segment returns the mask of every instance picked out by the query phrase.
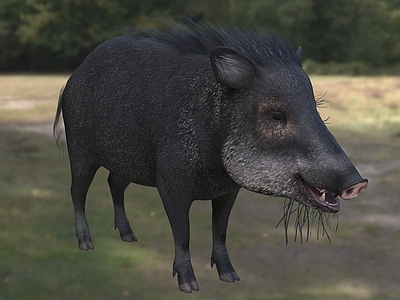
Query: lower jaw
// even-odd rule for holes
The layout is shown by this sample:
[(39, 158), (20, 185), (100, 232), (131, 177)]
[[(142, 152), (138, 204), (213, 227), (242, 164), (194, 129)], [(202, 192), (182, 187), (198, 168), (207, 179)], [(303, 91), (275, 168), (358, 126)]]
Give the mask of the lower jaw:
[(310, 205), (315, 209), (316, 209), (320, 211), (331, 213), (335, 213), (339, 212), (340, 208), (340, 203), (337, 204), (333, 206), (327, 205), (327, 204), (325, 205), (321, 203), (314, 201), (314, 203)]

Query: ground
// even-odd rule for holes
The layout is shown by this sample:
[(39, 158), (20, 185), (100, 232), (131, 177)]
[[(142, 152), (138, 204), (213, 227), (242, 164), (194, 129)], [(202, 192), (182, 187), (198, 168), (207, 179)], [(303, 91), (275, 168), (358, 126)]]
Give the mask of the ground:
[[(318, 234), (318, 227), (314, 225), (309, 241), (302, 244), (294, 241), (294, 231), (289, 231), (289, 244), (285, 245), (283, 226), (274, 229), (282, 214), (283, 200), (241, 191), (229, 222), (228, 243), (231, 259), (243, 281), (233, 284), (219, 282), (216, 270), (210, 268), (211, 242), (211, 203), (204, 201), (195, 202), (191, 211), (191, 248), (193, 264), (201, 291), (189, 297), (198, 299), (396, 299), (400, 293), (400, 200), (400, 78), (392, 77), (353, 78), (349, 77), (312, 77), (316, 95), (323, 95), (328, 100), (327, 107), (319, 109), (323, 118), (330, 117), (328, 126), (363, 176), (371, 180), (367, 191), (357, 199), (342, 202), (339, 218), (331, 220), (330, 243), (327, 238)], [(67, 155), (59, 151), (52, 138), (52, 124), (59, 90), (68, 76), (0, 76), (0, 158), (0, 221), (0, 299), (68, 299), (80, 297), (88, 299), (182, 299), (188, 296), (178, 292), (176, 281), (171, 275), (173, 247), (169, 225), (155, 189), (131, 185), (127, 193), (127, 212), (139, 241), (133, 244), (121, 242), (113, 227), (111, 202), (106, 182), (107, 173), (101, 169), (88, 194), (87, 212), (96, 250), (86, 253), (78, 250), (74, 235), (72, 207), (69, 196), (69, 175)], [(335, 232), (336, 222), (340, 225)]]

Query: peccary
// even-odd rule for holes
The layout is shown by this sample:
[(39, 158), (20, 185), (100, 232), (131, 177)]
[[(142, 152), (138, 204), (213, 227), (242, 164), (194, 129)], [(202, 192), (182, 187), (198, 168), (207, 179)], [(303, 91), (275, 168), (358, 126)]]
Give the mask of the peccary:
[(101, 166), (109, 170), (108, 182), (114, 203), (115, 224), (123, 241), (131, 242), (137, 240), (125, 213), (124, 202), (124, 191), (131, 182), (148, 186), (157, 187), (171, 226), (175, 245), (175, 258), (173, 264), (173, 275), (177, 274), (180, 291), (186, 292), (199, 291), (191, 263), (189, 251), (189, 210), (194, 200), (211, 200), (213, 242), (211, 263), (216, 265), (220, 280), (231, 282), (240, 280), (230, 261), (225, 243), (228, 219), (240, 187), (262, 194), (290, 198), (317, 210), (336, 213), (339, 209), (339, 197), (352, 200), (365, 190), (368, 180), (363, 179), (326, 127), (317, 110), (317, 105), (309, 78), (302, 68), (300, 47), (296, 52), (282, 39), (274, 35), (265, 35), (256, 30), (243, 31), (236, 28), (207, 25), (192, 25), (172, 29), (168, 32), (154, 31), (144, 34), (140, 32), (113, 38), (99, 45), (72, 74), (60, 96), (54, 127), (55, 133), (63, 116), (72, 177), (71, 194), (74, 207), (78, 247), (83, 250), (94, 249), (85, 214), (85, 204), (87, 191), (97, 170)]

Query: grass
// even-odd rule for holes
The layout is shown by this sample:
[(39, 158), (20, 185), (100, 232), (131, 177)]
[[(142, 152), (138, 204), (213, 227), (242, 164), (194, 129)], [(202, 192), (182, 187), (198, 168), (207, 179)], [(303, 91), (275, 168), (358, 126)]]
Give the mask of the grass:
[(381, 131), (393, 136), (400, 133), (400, 77), (327, 77), (315, 77), (314, 83), (315, 93), (317, 97), (321, 97), (328, 100), (327, 107), (330, 109), (320, 109), (321, 114), (324, 119), (329, 118), (328, 123), (331, 123), (331, 128), (361, 133), (374, 133), (380, 135)]
[[(133, 244), (120, 242), (118, 233), (113, 230), (112, 205), (106, 181), (107, 171), (100, 170), (88, 194), (87, 214), (96, 249), (89, 252), (78, 251), (74, 232), (73, 211), (69, 193), (69, 169), (67, 156), (60, 155), (54, 141), (46, 135), (19, 130), (36, 123), (47, 123), (53, 120), (59, 90), (67, 76), (0, 76), (0, 299), (135, 299), (310, 299), (397, 299), (400, 292), (398, 281), (400, 277), (400, 222), (399, 218), (400, 138), (397, 134), (400, 130), (399, 109), (396, 99), (400, 93), (400, 79), (392, 77), (366, 78), (338, 77), (312, 77), (317, 94), (324, 94), (327, 90), (328, 108), (320, 110), (323, 116), (331, 116), (329, 127), (364, 176), (371, 180), (366, 193), (356, 200), (342, 203), (338, 232), (330, 230), (332, 245), (323, 236), (317, 241), (315, 227), (309, 243), (293, 243), (293, 231), (286, 247), (282, 227), (274, 228), (282, 213), (283, 200), (242, 191), (232, 213), (229, 226), (228, 245), (232, 261), (243, 281), (233, 284), (219, 282), (216, 270), (209, 267), (211, 247), (211, 210), (209, 201), (194, 202), (191, 212), (191, 250), (193, 264), (201, 291), (189, 296), (178, 292), (176, 278), (171, 277), (173, 253), (172, 235), (160, 200), (155, 189), (131, 185), (127, 192), (127, 213), (139, 241)], [(24, 100), (23, 105), (15, 104)]]
[(54, 120), (54, 113), (60, 89), (65, 83), (68, 77), (65, 75), (53, 76), (17, 75), (4, 75), (0, 77), (0, 120), (3, 122), (29, 122), (33, 123), (42, 122), (48, 122)]

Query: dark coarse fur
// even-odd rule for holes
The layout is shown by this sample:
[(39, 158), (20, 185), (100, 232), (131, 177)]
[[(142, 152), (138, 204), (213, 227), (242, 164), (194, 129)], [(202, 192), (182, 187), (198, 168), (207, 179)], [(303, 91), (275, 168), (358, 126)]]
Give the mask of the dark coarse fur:
[[(296, 54), (291, 45), (279, 36), (272, 34), (266, 35), (254, 28), (244, 31), (236, 27), (215, 26), (210, 23), (203, 23), (197, 24), (190, 21), (190, 26), (180, 25), (171, 26), (171, 30), (168, 32), (158, 30), (144, 31), (138, 31), (134, 30), (128, 33), (132, 36), (152, 38), (158, 42), (161, 42), (176, 49), (183, 54), (196, 54), (208, 56), (213, 49), (224, 46), (234, 49), (249, 58), (261, 68), (271, 63), (275, 59), (279, 61), (289, 61), (301, 66), (302, 64), (300, 56)], [(294, 212), (299, 212), (300, 210), (291, 211), (294, 200), (293, 196), (288, 203), (292, 205), (284, 205), (284, 215), (278, 224), (284, 220), (286, 243), (288, 242), (288, 229), (290, 217)], [(54, 134), (57, 138), (57, 144), (64, 138), (62, 130), (58, 129), (61, 119), (61, 105), (63, 89), (61, 89), (59, 103), (57, 110), (54, 128)], [(305, 206), (303, 217), (309, 224), (311, 216), (318, 216), (318, 211), (299, 203), (299, 206)], [(296, 237), (298, 232), (302, 242), (302, 227), (300, 222), (296, 221), (295, 226)], [(322, 211), (317, 219), (320, 221), (324, 219), (320, 216), (330, 215)], [(323, 220), (321, 223), (324, 233), (326, 231)], [(307, 233), (307, 240), (310, 233), (309, 227)], [(308, 212), (312, 210), (313, 214)]]
[[(127, 33), (132, 36), (143, 37), (147, 37), (166, 44), (175, 48), (182, 53), (187, 54), (200, 54), (208, 57), (210, 53), (214, 48), (225, 46), (236, 50), (249, 58), (256, 64), (261, 67), (268, 65), (275, 59), (279, 61), (290, 61), (302, 67), (302, 63), (300, 55), (294, 51), (291, 45), (281, 37), (272, 33), (268, 35), (263, 34), (261, 31), (255, 28), (249, 28), (246, 32), (236, 27), (217, 26), (207, 22), (197, 24), (189, 20), (190, 26), (180, 25), (172, 25), (169, 32), (157, 30), (146, 31), (142, 30), (131, 30)], [(60, 126), (62, 118), (61, 104), (64, 87), (61, 91), (54, 124), (53, 132), (55, 137), (57, 137), (57, 143), (61, 141), (64, 135)]]
[(293, 62), (301, 66), (302, 64), (301, 59), (292, 48), (292, 46), (281, 37), (273, 34), (266, 35), (257, 29), (253, 28), (246, 31), (233, 27), (216, 26), (209, 23), (204, 23), (196, 24), (192, 22), (190, 27), (184, 26), (172, 26), (170, 32), (160, 31), (156, 30), (148, 32), (137, 32), (136, 35), (152, 37), (166, 44), (174, 47), (183, 53), (190, 54), (198, 54), (209, 55), (214, 48), (223, 46), (231, 48), (241, 53), (252, 60), (256, 64), (261, 68), (271, 63), (271, 57), (282, 61), (288, 61)]
[[(265, 35), (256, 28), (249, 28), (246, 32), (236, 27), (216, 26), (210, 23), (206, 22), (198, 24), (190, 21), (190, 27), (183, 25), (179, 25), (171, 26), (171, 32), (155, 30), (144, 32), (130, 32), (134, 36), (141, 36), (153, 38), (175, 48), (184, 54), (200, 54), (208, 56), (211, 51), (215, 48), (224, 46), (234, 49), (249, 58), (260, 67), (264, 67), (272, 62), (271, 58), (280, 61), (288, 61), (302, 66), (301, 56), (295, 52), (290, 44), (281, 37), (274, 34)], [(303, 209), (292, 210), (294, 200), (293, 196), (284, 207), (284, 215), (277, 226), (284, 220), (286, 243), (288, 243), (288, 229), (290, 217), (293, 213), (297, 213), (295, 224), (295, 241), (298, 234), (302, 243), (303, 239), (303, 224), (308, 223), (306, 238), (307, 242), (311, 233), (310, 226), (310, 218), (316, 218), (318, 222), (318, 229), (320, 224), (323, 232), (330, 239), (325, 226), (329, 219), (330, 214), (326, 212), (321, 212), (317, 210), (300, 203), (297, 205)], [(317, 106), (325, 100), (317, 99)]]
[(71, 196), (74, 207), (76, 232), (79, 248), (83, 250), (94, 249), (85, 213), (86, 194), (98, 168), (103, 167), (109, 170), (108, 182), (114, 206), (114, 222), (122, 240), (129, 242), (137, 241), (126, 214), (124, 206), (124, 191), (131, 182), (157, 188), (169, 220), (174, 238), (175, 252), (172, 275), (177, 275), (180, 290), (190, 292), (199, 290), (189, 255), (189, 211), (193, 200), (212, 200), (212, 232), (213, 240), (211, 264), (216, 265), (219, 277), (223, 281), (232, 282), (240, 280), (230, 261), (226, 246), (226, 235), (229, 216), (240, 188), (264, 194), (288, 198), (284, 208), (283, 221), (286, 235), (291, 215), (295, 214), (295, 230), (301, 240), (310, 233), (310, 217), (316, 217), (325, 235), (330, 212), (338, 212), (339, 202), (335, 196), (346, 192), (350, 200), (355, 194), (352, 187), (365, 188), (364, 180), (321, 120), (310, 81), (301, 66), (301, 49), (295, 52), (288, 43), (273, 34), (265, 36), (255, 29), (243, 31), (236, 28), (191, 23), (189, 27), (177, 26), (169, 32), (153, 31), (145, 33), (139, 31), (130, 35), (117, 37), (100, 44), (72, 74), (60, 95), (54, 126), (54, 134), (59, 140), (61, 120), (64, 124), (71, 171)]

